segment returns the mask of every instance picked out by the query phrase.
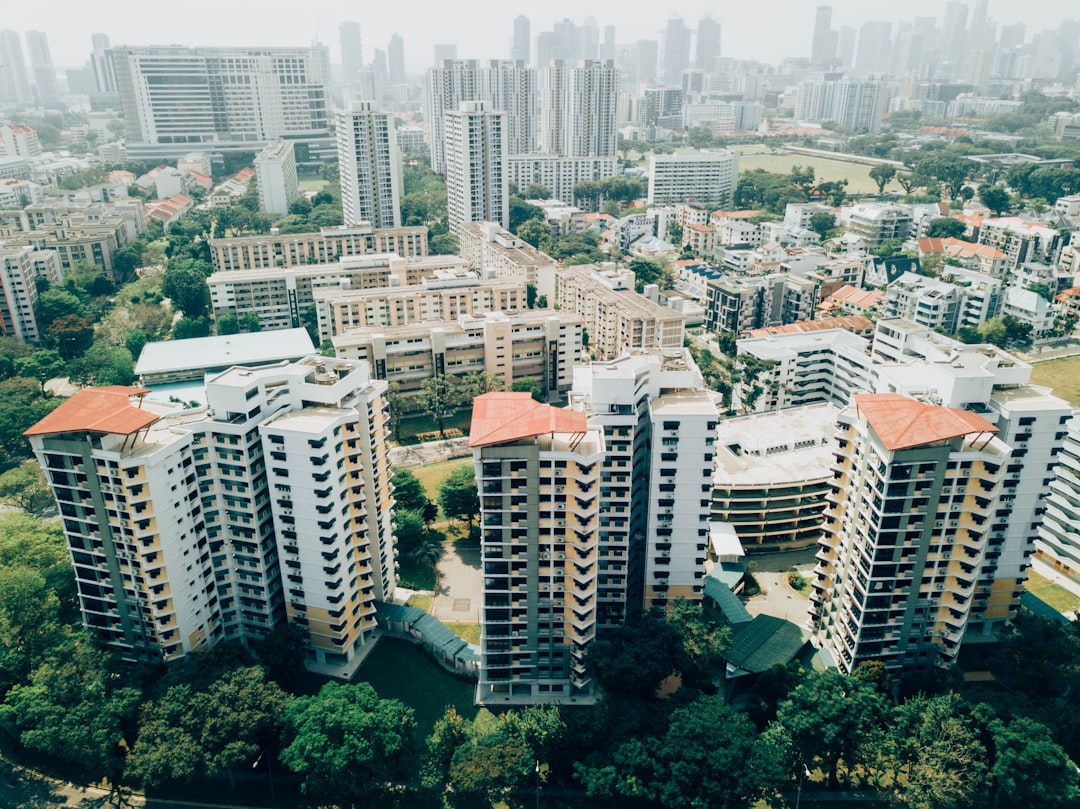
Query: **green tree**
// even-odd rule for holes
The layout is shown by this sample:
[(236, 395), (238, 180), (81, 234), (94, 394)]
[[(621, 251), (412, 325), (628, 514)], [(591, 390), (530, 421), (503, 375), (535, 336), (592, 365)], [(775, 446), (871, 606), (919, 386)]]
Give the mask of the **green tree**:
[(524, 222), (532, 220), (539, 220), (544, 221), (546, 217), (543, 209), (537, 206), (531, 205), (520, 198), (516, 197), (511, 197), (509, 201), (509, 228), (510, 232), (516, 234), (519, 228)]
[(262, 326), (259, 317), (255, 312), (245, 312), (239, 319), (239, 324), (242, 330), (247, 333), (252, 333), (262, 331)]
[(27, 460), (0, 475), (0, 504), (19, 509), (29, 515), (37, 516), (54, 503), (51, 489), (38, 463), (34, 460)]
[(1011, 197), (1006, 189), (999, 185), (993, 185), (985, 183), (979, 186), (978, 193), (979, 199), (981, 203), (991, 210), (994, 216), (1001, 216), (1008, 210), (1011, 205)]
[(962, 239), (966, 231), (966, 225), (959, 220), (949, 217), (940, 217), (934, 219), (930, 224), (927, 230), (927, 236), (930, 238), (955, 238)]
[(544, 397), (543, 390), (539, 383), (535, 378), (529, 377), (525, 377), (514, 380), (509, 389), (514, 392), (529, 392), (533, 399), (539, 402), (544, 402)]
[(829, 238), (836, 225), (836, 218), (834, 214), (826, 212), (820, 211), (811, 215), (809, 229), (819, 234), (822, 239)]
[(134, 360), (137, 361), (140, 355), (142, 350), (148, 341), (147, 334), (142, 330), (138, 328), (131, 328), (125, 333), (124, 340), (124, 345), (127, 349)]
[(462, 399), (460, 387), (454, 377), (444, 374), (438, 374), (423, 381), (416, 400), (422, 411), (429, 415), (436, 424), (440, 434), (440, 438), (445, 438), (445, 420), (447, 416), (452, 414), (462, 403)]
[(210, 330), (209, 320), (205, 317), (183, 317), (173, 326), (173, 339), (180, 340), (209, 336)]
[(837, 785), (840, 761), (850, 770), (860, 766), (863, 754), (862, 743), (877, 731), (886, 713), (887, 701), (871, 684), (832, 670), (814, 674), (792, 691), (790, 697), (778, 706), (777, 720), (787, 731), (804, 761), (818, 762), (828, 774), (831, 786)]
[(468, 530), (468, 535), (472, 537), (473, 523), (480, 510), (480, 505), (475, 473), (472, 465), (468, 464), (457, 468), (446, 477), (440, 485), (438, 499), (444, 515), (450, 520), (465, 520)]
[(878, 187), (878, 195), (882, 197), (886, 185), (897, 175), (897, 171), (896, 167), (890, 165), (880, 164), (872, 167), (869, 172), (870, 177)]
[(429, 239), (429, 253), (433, 255), (455, 255), (460, 251), (458, 238), (455, 234), (449, 233), (442, 234), (434, 235)]
[(45, 386), (48, 381), (65, 373), (66, 365), (58, 352), (51, 350), (39, 350), (27, 357), (18, 358), (14, 360), (14, 372), (18, 376), (37, 380), (40, 386), (41, 394), (45, 394)]
[(416, 549), (422, 546), (427, 536), (427, 531), (421, 515), (421, 511), (415, 510), (395, 509), (394, 518), (394, 535), (396, 546), (403, 555), (411, 556)]
[(421, 511), (429, 501), (427, 494), (422, 484), (415, 474), (408, 469), (400, 468), (394, 471), (391, 481), (394, 489), (395, 508), (412, 511)]
[(523, 195), (525, 199), (544, 200), (548, 200), (552, 198), (552, 192), (548, 187), (536, 182), (527, 184)]
[(31, 671), (43, 662), (46, 653), (59, 642), (61, 637), (59, 596), (48, 589), (44, 576), (34, 569), (20, 566), (0, 568), (0, 693), (6, 692), (10, 687), (27, 679)]
[(724, 654), (731, 646), (730, 627), (722, 626), (705, 614), (701, 605), (684, 599), (676, 599), (671, 604), (666, 620), (678, 639), (678, 652), (674, 662), (679, 671), (683, 674), (684, 682), (698, 682), (704, 685), (710, 683), (722, 665)]
[(630, 261), (629, 269), (635, 273), (635, 288), (637, 292), (642, 293), (646, 285), (653, 284), (658, 284), (661, 289), (670, 289), (673, 285), (673, 280), (663, 265), (656, 261), (642, 258), (635, 258)]
[(75, 315), (64, 315), (53, 320), (47, 331), (48, 339), (57, 349), (60, 355), (66, 360), (70, 360), (80, 356), (90, 347), (93, 341), (94, 330), (92, 318)]
[(43, 395), (40, 383), (32, 379), (16, 377), (0, 381), (0, 468), (5, 468), (18, 463), (23, 459), (31, 457), (32, 453), (24, 432), (58, 406), (63, 400), (56, 397), (47, 397)]
[(1053, 739), (1048, 727), (1028, 717), (1020, 716), (1009, 721), (995, 720), (990, 725), (995, 752), (992, 772), (997, 793), (995, 805), (1008, 808), (1037, 807), (1075, 807), (1080, 799), (1080, 777), (1076, 765)]
[(392, 433), (394, 440), (400, 442), (400, 429), (404, 413), (404, 399), (400, 391), (400, 384), (394, 381), (390, 381), (387, 386), (386, 396), (388, 411), (388, 429)]
[(552, 231), (551, 227), (547, 221), (543, 219), (529, 219), (521, 224), (515, 234), (523, 241), (538, 249), (544, 249), (541, 247), (552, 239)]
[(200, 318), (207, 315), (210, 307), (210, 294), (206, 282), (206, 276), (195, 269), (188, 267), (175, 268), (171, 265), (164, 275), (162, 291), (165, 296), (172, 300), (173, 305), (187, 318)]
[(285, 708), (284, 717), (287, 728), (287, 745), (279, 757), (284, 765), (303, 776), (301, 791), (312, 800), (350, 804), (369, 795), (395, 776), (411, 751), (415, 724), (412, 710), (396, 700), (380, 699), (368, 683), (351, 684), (327, 683), (316, 695), (296, 698)]
[(455, 753), (467, 743), (472, 723), (461, 716), (453, 705), (447, 707), (443, 715), (435, 723), (430, 734), (426, 740), (426, 751), (421, 768), (421, 782), (426, 788), (444, 787), (449, 777), (450, 769)]
[(501, 375), (482, 371), (473, 371), (460, 378), (459, 384), (461, 389), (463, 400), (469, 401), (485, 393), (502, 390), (504, 386)]
[(886, 764), (895, 774), (897, 799), (902, 805), (918, 809), (960, 809), (964, 807), (981, 805), (987, 786), (986, 752), (966, 705), (956, 694), (935, 697), (917, 696), (900, 705), (894, 710), (885, 744)]
[(947, 155), (925, 158), (918, 163), (915, 168), (916, 173), (926, 175), (939, 181), (947, 190), (951, 199), (955, 199), (959, 197), (961, 190), (973, 172), (975, 164), (971, 161), (964, 157)]
[(70, 375), (72, 379), (83, 384), (90, 384), (98, 386), (129, 386), (135, 382), (134, 363), (131, 353), (124, 347), (96, 343), (80, 359), (73, 364)]
[(622, 625), (603, 634), (589, 646), (586, 652), (586, 661), (591, 674), (606, 694), (634, 701), (645, 701), (653, 699), (662, 682), (676, 671), (676, 658), (679, 641), (677, 634), (669, 624), (657, 615), (650, 614), (644, 616), (636, 623)]
[(131, 686), (118, 662), (107, 653), (97, 649), (83, 637), (75, 642), (62, 646), (62, 653), (51, 657), (34, 671), (26, 685), (16, 685), (7, 696), (0, 715), (19, 729), (19, 741), (26, 747), (73, 764), (83, 776), (95, 780), (105, 776), (116, 786), (120, 784), (123, 768), (124, 730), (131, 726), (141, 697), (139, 689)]
[(234, 314), (226, 313), (216, 317), (216, 329), (218, 335), (231, 335), (238, 334), (240, 330), (239, 320)]
[(52, 287), (39, 295), (36, 310), (39, 326), (43, 331), (47, 332), (54, 321), (61, 317), (72, 315), (83, 317), (88, 316), (88, 311), (83, 300), (69, 290), (62, 288)]

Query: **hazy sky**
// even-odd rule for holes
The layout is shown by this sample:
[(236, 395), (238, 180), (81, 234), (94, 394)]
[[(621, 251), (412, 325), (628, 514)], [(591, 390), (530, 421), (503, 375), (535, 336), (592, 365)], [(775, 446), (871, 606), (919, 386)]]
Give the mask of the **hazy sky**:
[[(113, 44), (252, 45), (305, 45), (317, 40), (329, 45), (333, 61), (338, 61), (337, 23), (347, 19), (357, 20), (363, 28), (364, 59), (369, 62), (375, 47), (385, 48), (393, 31), (404, 35), (407, 67), (417, 71), (431, 64), (433, 42), (457, 42), (461, 58), (507, 58), (513, 17), (523, 13), (532, 20), (532, 35), (550, 28), (553, 21), (567, 16), (579, 23), (591, 14), (601, 26), (615, 24), (618, 42), (657, 37), (670, 14), (680, 15), (691, 28), (706, 13), (722, 21), (724, 55), (774, 62), (787, 55), (808, 56), (816, 3), (803, 0), (759, 0), (755, 2), (710, 3), (705, 0), (685, 0), (676, 6), (652, 5), (633, 0), (551, 0), (533, 5), (495, 0), (407, 0), (401, 3), (328, 0), (249, 0), (185, 0), (157, 5), (143, 0), (39, 0), (35, 3), (3, 0), (0, 27), (18, 30), (44, 30), (48, 36), (54, 63), (59, 67), (81, 67), (90, 51), (90, 32), (109, 34)], [(875, 0), (834, 0), (833, 26), (858, 26), (869, 19), (908, 20), (917, 15), (940, 17), (945, 4), (940, 0), (910, 0), (900, 3)], [(1080, 8), (1071, 0), (991, 0), (988, 13), (1000, 23), (1026, 22), (1029, 33), (1056, 27), (1064, 16), (1080, 16)]]

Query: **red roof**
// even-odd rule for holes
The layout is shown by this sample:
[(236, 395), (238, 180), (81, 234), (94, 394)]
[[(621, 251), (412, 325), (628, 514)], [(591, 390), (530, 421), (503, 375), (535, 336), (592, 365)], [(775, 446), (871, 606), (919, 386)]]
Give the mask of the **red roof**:
[(856, 407), (889, 450), (900, 450), (977, 433), (996, 433), (998, 429), (979, 415), (969, 411), (926, 404), (900, 394), (890, 393), (886, 394), (855, 394)]
[(474, 398), (469, 447), (480, 447), (506, 443), (550, 433), (583, 433), (587, 431), (587, 419), (583, 412), (554, 407), (535, 401), (529, 392), (492, 392)]
[(158, 420), (159, 416), (130, 404), (131, 396), (143, 396), (151, 392), (147, 389), (121, 386), (82, 389), (26, 431), (25, 436), (44, 435), (73, 432), (86, 432), (127, 435), (137, 432)]

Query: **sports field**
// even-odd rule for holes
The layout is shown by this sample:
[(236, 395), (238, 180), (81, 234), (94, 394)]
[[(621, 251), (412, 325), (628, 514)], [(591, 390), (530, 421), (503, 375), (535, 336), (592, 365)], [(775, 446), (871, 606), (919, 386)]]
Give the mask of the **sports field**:
[[(778, 152), (773, 154), (766, 148), (756, 145), (750, 145), (744, 151), (738, 147), (733, 148), (740, 152), (739, 163), (740, 174), (755, 169), (762, 169), (772, 172), (786, 174), (795, 166), (811, 166), (814, 170), (816, 179), (820, 181), (837, 181), (843, 179), (848, 179), (847, 192), (856, 194), (877, 193), (877, 185), (869, 176), (870, 166), (866, 166), (823, 158)], [(886, 192), (894, 191), (903, 194), (903, 190), (894, 179), (886, 187)]]
[(1045, 361), (1033, 364), (1031, 383), (1052, 388), (1055, 395), (1061, 397), (1075, 406), (1080, 406), (1080, 356)]

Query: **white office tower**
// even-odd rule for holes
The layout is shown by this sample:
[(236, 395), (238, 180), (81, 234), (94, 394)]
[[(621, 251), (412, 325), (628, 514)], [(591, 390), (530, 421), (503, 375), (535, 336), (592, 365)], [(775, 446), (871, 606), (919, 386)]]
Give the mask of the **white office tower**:
[(344, 21), (339, 26), (339, 41), (342, 72), (342, 78), (346, 86), (355, 88), (359, 85), (361, 73), (364, 68), (361, 27), (356, 21)]
[(962, 643), (977, 592), (977, 579), (986, 554), (1009, 448), (994, 436), (996, 428), (975, 412), (921, 403), (902, 394), (856, 394), (855, 403), (840, 414), (835, 442), (834, 477), (817, 557), (811, 612), (815, 634), (843, 672), (850, 673), (863, 661), (878, 660), (895, 673), (934, 666), (951, 666)]
[(6, 29), (0, 32), (0, 99), (22, 103), (27, 103), (32, 100), (31, 89), (29, 81), (20, 38), (17, 31)]
[(544, 119), (543, 147), (546, 152), (568, 157), (610, 157), (617, 155), (617, 139), (618, 71), (612, 61), (584, 60), (574, 64), (554, 59), (545, 72), (543, 111)]
[(509, 226), (508, 179), (506, 169), (505, 113), (491, 111), (487, 104), (481, 101), (462, 102), (458, 111), (448, 112), (445, 117), (446, 149), (446, 172), (449, 226), (452, 232), (467, 222), (480, 221), (496, 222), (505, 229)]
[(591, 696), (592, 684), (585, 665), (586, 650), (595, 637), (597, 618), (599, 491), (605, 447), (603, 433), (588, 426), (585, 413), (538, 403), (527, 393), (487, 393), (475, 399), (469, 439), (481, 502), (481, 543), (484, 578), (481, 624), (481, 664), (476, 700), (487, 705), (554, 703)]
[(116, 93), (117, 89), (115, 76), (112, 64), (112, 58), (110, 42), (107, 34), (95, 33), (91, 35), (92, 44), (91, 65), (93, 70), (96, 89), (100, 93)]
[(738, 153), (722, 149), (697, 150), (693, 149), (679, 149), (671, 154), (655, 154), (650, 157), (648, 195), (648, 205), (671, 205), (692, 200), (713, 208), (731, 209), (734, 205), (734, 195), (738, 172)]
[(34, 83), (38, 103), (44, 106), (54, 105), (59, 102), (59, 89), (47, 39), (46, 34), (40, 31), (27, 31), (25, 34), (30, 64), (34, 79)]
[[(683, 349), (635, 353), (614, 360), (576, 367), (569, 407), (587, 413), (590, 427), (603, 432), (606, 453), (601, 467), (597, 621), (600, 631), (617, 627), (640, 614), (645, 607), (663, 606), (668, 598), (700, 599), (704, 560), (711, 482), (713, 444), (718, 417), (715, 407), (687, 350)], [(676, 417), (679, 421), (678, 436), (659, 436)], [(672, 453), (682, 453), (682, 465), (670, 460)], [(678, 518), (668, 519), (668, 511), (679, 511)], [(659, 450), (649, 449), (658, 442)]]
[(717, 62), (721, 55), (721, 23), (715, 20), (710, 16), (705, 16), (699, 21), (695, 36), (695, 51), (694, 66), (710, 74), (715, 73), (718, 68)]
[(103, 643), (131, 660), (161, 662), (225, 640), (256, 641), (287, 620), (304, 629), (309, 661), (332, 667), (345, 665), (375, 634), (374, 600), (388, 597), (395, 585), (384, 383), (371, 379), (367, 363), (314, 357), (257, 368), (234, 367), (207, 380), (205, 410), (185, 411), (144, 400), (148, 390), (133, 388), (89, 388), (77, 393), (27, 432), (57, 500), (75, 570), (84, 624)]
[(482, 69), (482, 98), (489, 104), (491, 109), (506, 113), (506, 139), (508, 156), (534, 152), (537, 148), (538, 121), (536, 108), (538, 96), (536, 71), (523, 61), (491, 61)]
[(121, 46), (113, 49), (113, 64), (127, 132), (127, 147), (130, 155), (180, 156), (200, 147), (223, 151), (250, 151), (278, 138), (326, 146), (329, 137), (328, 104), (328, 55), (325, 46), (260, 48)]
[(530, 36), (530, 19), (522, 14), (514, 18), (512, 44), (510, 58), (514, 61), (522, 61), (527, 65), (530, 60), (531, 47)]
[(351, 227), (366, 221), (376, 228), (400, 227), (401, 223), (400, 205), (401, 185), (399, 152), (393, 117), (388, 113), (375, 111), (373, 103), (369, 101), (351, 102), (349, 109), (335, 112), (336, 132), (344, 225)]
[(290, 207), (300, 196), (293, 144), (286, 141), (275, 141), (259, 152), (254, 161), (260, 210), (285, 215), (289, 213)]

